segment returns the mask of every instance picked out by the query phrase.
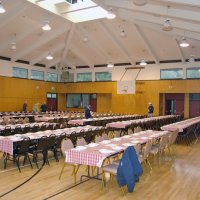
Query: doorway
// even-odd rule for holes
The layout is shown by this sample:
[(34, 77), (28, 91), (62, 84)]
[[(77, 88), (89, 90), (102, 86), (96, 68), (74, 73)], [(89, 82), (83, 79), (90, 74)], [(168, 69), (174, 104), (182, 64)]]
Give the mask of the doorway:
[(50, 111), (57, 111), (57, 103), (58, 101), (57, 96), (59, 96), (55, 93), (47, 93), (47, 110)]
[(190, 98), (188, 99), (190, 99), (189, 106), (189, 116), (190, 118), (199, 116), (200, 114), (200, 94), (190, 94)]
[(165, 94), (165, 114), (167, 115), (174, 114), (179, 115), (183, 115), (184, 113), (184, 94)]

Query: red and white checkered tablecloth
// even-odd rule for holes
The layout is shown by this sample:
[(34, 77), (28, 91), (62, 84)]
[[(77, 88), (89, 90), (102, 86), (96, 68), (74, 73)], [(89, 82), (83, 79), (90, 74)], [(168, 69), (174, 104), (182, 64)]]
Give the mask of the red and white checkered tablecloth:
[[(85, 148), (81, 150), (79, 150), (75, 148), (65, 151), (66, 159), (65, 157), (65, 162), (68, 163), (85, 165), (101, 167), (103, 162), (105, 158), (109, 157), (111, 155), (116, 154), (122, 150), (126, 150), (128, 144), (128, 146), (146, 143), (148, 141), (153, 139), (154, 138), (159, 138), (163, 136), (164, 135), (170, 133), (167, 131), (153, 131), (149, 130), (147, 131), (143, 131), (135, 134), (129, 135), (124, 136), (119, 138), (115, 138), (111, 140), (107, 140), (108, 143), (105, 143), (105, 141), (100, 142), (95, 144), (99, 145), (97, 146), (91, 147), (90, 144), (84, 146)], [(101, 150), (105, 150), (112, 151), (112, 153), (103, 153), (99, 151)], [(121, 147), (121, 150), (117, 149), (119, 150), (117, 150), (113, 148), (116, 147)]]
[(0, 142), (0, 151), (8, 153), (11, 155), (13, 155), (13, 141), (11, 140), (5, 140), (1, 139)]
[(106, 157), (106, 156), (99, 153), (91, 153), (79, 151), (77, 151), (73, 149), (70, 150), (65, 152), (66, 157), (65, 162), (68, 163), (73, 163), (85, 165), (101, 167), (101, 166), (103, 162)]

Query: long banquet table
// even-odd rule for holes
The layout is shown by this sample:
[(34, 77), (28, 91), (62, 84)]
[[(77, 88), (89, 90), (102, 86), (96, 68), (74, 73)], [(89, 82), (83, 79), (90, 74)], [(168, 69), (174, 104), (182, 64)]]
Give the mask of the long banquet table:
[(183, 132), (184, 129), (189, 127), (190, 126), (194, 124), (196, 124), (200, 123), (200, 116), (197, 117), (193, 118), (192, 118), (178, 122), (172, 124), (166, 125), (161, 127), (161, 130), (170, 131), (174, 131), (178, 130), (179, 132)]
[(164, 116), (151, 117), (147, 118), (132, 120), (124, 121), (120, 121), (109, 123), (105, 126), (111, 128), (124, 129), (129, 127), (134, 124), (134, 125), (138, 125), (139, 124), (148, 122), (152, 121), (163, 120), (178, 117), (175, 115), (166, 115)]
[[(41, 131), (33, 133), (19, 134), (14, 135), (10, 136), (0, 136), (0, 152), (3, 152), (8, 153), (11, 155), (13, 155), (13, 150), (15, 146), (15, 144), (21, 141), (25, 138), (29, 138), (32, 140), (38, 139), (42, 137), (43, 136), (50, 136), (51, 134), (55, 134), (56, 136), (60, 136), (62, 132), (63, 133), (66, 133), (66, 135), (70, 136), (70, 134), (74, 133), (78, 134), (87, 133), (87, 131), (92, 131), (103, 128), (101, 127), (91, 126), (87, 125), (89, 126), (74, 127), (62, 129), (52, 130)], [(81, 131), (83, 130), (84, 132)]]
[(127, 119), (135, 119), (144, 117), (141, 115), (135, 114), (133, 115), (123, 115), (117, 116), (103, 117), (84, 119), (86, 118), (82, 119), (72, 120), (69, 120), (68, 124), (73, 125), (86, 125), (84, 124), (94, 122), (107, 120), (107, 121), (109, 120), (110, 121), (118, 119), (116, 120), (122, 120), (126, 118)]
[(124, 150), (129, 146), (134, 146), (138, 144), (142, 144), (147, 142), (147, 141), (159, 138), (169, 133), (168, 131), (156, 131), (149, 130), (145, 131), (141, 131), (141, 132), (130, 135), (126, 135), (122, 137), (118, 138), (114, 138), (110, 140), (105, 140), (101, 142), (97, 143), (91, 143), (87, 145), (83, 146), (78, 146), (75, 148), (65, 151), (66, 159), (65, 157), (65, 162), (68, 163), (78, 164), (90, 166), (96, 166), (100, 168), (102, 165), (104, 160), (108, 157), (112, 155), (114, 155)]

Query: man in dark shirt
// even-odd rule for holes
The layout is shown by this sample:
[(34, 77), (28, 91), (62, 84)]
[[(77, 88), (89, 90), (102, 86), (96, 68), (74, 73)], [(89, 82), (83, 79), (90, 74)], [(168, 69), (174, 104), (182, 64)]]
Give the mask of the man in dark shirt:
[(46, 112), (47, 111), (47, 107), (46, 103), (43, 103), (40, 108), (41, 108), (41, 110), (42, 112)]
[(148, 108), (148, 117), (153, 117), (154, 109), (153, 105), (151, 104), (153, 103), (149, 103)]
[(91, 118), (91, 109), (90, 111), (91, 107), (90, 105), (86, 107), (85, 110), (85, 117), (86, 119)]

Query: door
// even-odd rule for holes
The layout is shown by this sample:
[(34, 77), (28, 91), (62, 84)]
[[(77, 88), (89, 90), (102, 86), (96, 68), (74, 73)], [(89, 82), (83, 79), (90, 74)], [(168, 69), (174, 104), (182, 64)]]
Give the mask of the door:
[(190, 94), (190, 98), (189, 109), (189, 117), (196, 117), (200, 115), (200, 94)]
[(184, 114), (184, 94), (166, 94), (165, 97), (165, 113), (166, 115), (173, 114), (181, 115)]
[(55, 93), (47, 93), (47, 105), (48, 111), (57, 111), (57, 101), (58, 103), (57, 94)]

